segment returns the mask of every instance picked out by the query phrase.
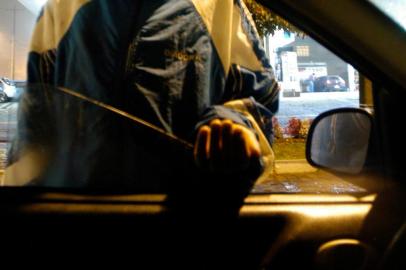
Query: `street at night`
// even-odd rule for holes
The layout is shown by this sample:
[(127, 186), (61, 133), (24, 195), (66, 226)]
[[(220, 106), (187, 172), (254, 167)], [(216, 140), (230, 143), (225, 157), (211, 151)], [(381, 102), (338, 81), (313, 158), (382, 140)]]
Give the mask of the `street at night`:
[(324, 92), (302, 93), (300, 97), (284, 97), (281, 95), (280, 105), (279, 110), (276, 116), (282, 126), (285, 126), (290, 118), (294, 116), (301, 119), (311, 118), (312, 119), (323, 112), (334, 108), (349, 107), (359, 107), (359, 92), (355, 91), (349, 92)]

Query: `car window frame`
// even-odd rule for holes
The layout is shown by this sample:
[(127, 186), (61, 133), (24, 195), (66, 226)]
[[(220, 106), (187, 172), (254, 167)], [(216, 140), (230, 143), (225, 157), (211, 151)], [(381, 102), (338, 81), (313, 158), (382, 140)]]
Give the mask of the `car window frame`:
[[(21, 243), (32, 241), (32, 234), (37, 235), (35, 240), (39, 240), (35, 250), (29, 248), (30, 252), (45, 254), (56, 250), (61, 253), (84, 249), (82, 241), (90, 238), (85, 234), (94, 231), (101, 249), (107, 247), (111, 250), (122, 250), (119, 245), (107, 246), (111, 243), (122, 243), (118, 240), (141, 235), (148, 239), (153, 238), (144, 230), (140, 230), (139, 225), (140, 220), (149, 226), (148, 220), (157, 216), (162, 217), (167, 210), (162, 200), (151, 195), (130, 196), (113, 194), (104, 195), (87, 190), (52, 190), (44, 188), (30, 188), (8, 188), (0, 191), (0, 212), (5, 221), (22, 229), (19, 234), (7, 233), (18, 246), (19, 253), (24, 256), (24, 248), (21, 250)], [(367, 202), (365, 197), (355, 198), (339, 195), (318, 196), (289, 194), (283, 196), (273, 195), (249, 195), (245, 202), (244, 208), (240, 216), (245, 218), (236, 231), (234, 223), (227, 223), (223, 226), (220, 220), (212, 217), (207, 209), (202, 213), (202, 218), (185, 224), (180, 223), (193, 244), (199, 244), (196, 234), (203, 233), (202, 239), (220, 225), (232, 233), (230, 239), (234, 239), (237, 247), (244, 247), (244, 251), (257, 252), (262, 243), (267, 254), (258, 254), (265, 257), (265, 262), (261, 264), (261, 268), (265, 268), (279, 251), (295, 240), (299, 247), (305, 247), (306, 243), (315, 247), (320, 241), (337, 237), (357, 238), (375, 243), (377, 247), (383, 248), (393, 230), (386, 227), (377, 235), (359, 232), (363, 225), (373, 223), (370, 216), (367, 221), (359, 210), (378, 204), (371, 197)], [(334, 207), (345, 211), (352, 210), (357, 214), (345, 216), (322, 216), (326, 213), (333, 213)], [(302, 264), (307, 265), (302, 259), (309, 255), (307, 248), (304, 254), (287, 252), (287, 261), (293, 255), (300, 255), (298, 260), (292, 260)], [(153, 219), (160, 225), (159, 231), (169, 225), (179, 226), (179, 222), (171, 220), (165, 223), (163, 219)], [(280, 232), (268, 225), (274, 224), (277, 218), (287, 225), (284, 231)], [(207, 238), (221, 248), (224, 243), (224, 235), (218, 234), (218, 238), (213, 237)], [(380, 220), (387, 220), (375, 224), (395, 227), (393, 220), (379, 215)], [(72, 237), (72, 245), (64, 249), (59, 248), (65, 243), (62, 236)], [(198, 215), (198, 210), (191, 207), (183, 219), (188, 220), (190, 214)], [(119, 258), (131, 258), (135, 264), (134, 254), (140, 254), (130, 249), (132, 254), (126, 257), (121, 254)], [(124, 238), (117, 237), (115, 229), (119, 229)], [(197, 253), (193, 246), (186, 245), (193, 253)], [(389, 217), (393, 218), (392, 211), (384, 211)], [(109, 241), (108, 236), (117, 238), (117, 242)], [(246, 257), (246, 253), (236, 253), (239, 257)], [(375, 209), (385, 210), (380, 203)], [(276, 238), (268, 240), (269, 235), (275, 234)], [(161, 243), (153, 242), (154, 250)], [(212, 254), (208, 252), (204, 256), (206, 260)], [(49, 241), (46, 237), (53, 237), (54, 241)], [(40, 249), (49, 243), (46, 250)], [(225, 248), (223, 253), (232, 253)], [(284, 10), (289, 13), (293, 8)], [(51, 232), (44, 231), (53, 227)], [(153, 259), (161, 259), (157, 255)], [(404, 213), (403, 209), (397, 213)], [(142, 217), (137, 220), (136, 215)], [(105, 254), (112, 255), (104, 250)], [(196, 222), (204, 220), (201, 224)], [(210, 196), (206, 200), (210, 202)], [(397, 204), (400, 200), (394, 200)], [(194, 233), (187, 231), (192, 229)], [(280, 2), (272, 0), (269, 2)]]

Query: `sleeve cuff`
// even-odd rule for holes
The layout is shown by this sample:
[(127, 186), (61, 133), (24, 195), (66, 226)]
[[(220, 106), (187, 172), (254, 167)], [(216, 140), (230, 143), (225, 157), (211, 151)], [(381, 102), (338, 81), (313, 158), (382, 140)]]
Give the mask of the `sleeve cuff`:
[(242, 125), (249, 128), (253, 131), (253, 128), (250, 122), (245, 116), (238, 112), (234, 110), (221, 105), (214, 105), (216, 106), (209, 107), (202, 115), (201, 119), (197, 124), (195, 127), (195, 131), (196, 131), (202, 126), (211, 122), (212, 120), (217, 119), (229, 119), (233, 121), (234, 123)]

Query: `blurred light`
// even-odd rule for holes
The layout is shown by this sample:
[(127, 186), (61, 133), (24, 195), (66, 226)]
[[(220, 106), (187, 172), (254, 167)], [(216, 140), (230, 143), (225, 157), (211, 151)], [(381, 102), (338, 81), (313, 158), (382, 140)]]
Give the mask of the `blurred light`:
[(339, 240), (334, 240), (326, 243), (321, 246), (318, 250), (317, 252), (318, 254), (321, 252), (327, 251), (332, 248), (339, 246), (346, 245), (346, 246), (351, 245), (357, 246), (362, 244), (359, 240), (355, 239), (337, 239)]
[(302, 215), (307, 217), (323, 219), (327, 220), (340, 219), (347, 217), (353, 218), (358, 217), (365, 218), (372, 208), (372, 204), (368, 203), (362, 203), (358, 204), (343, 204), (333, 205), (335, 204), (327, 205), (297, 205), (293, 204), (267, 205), (247, 205), (243, 206), (242, 211), (248, 214), (253, 213), (270, 213), (274, 214), (287, 215), (290, 213), (296, 215)]
[(41, 6), (46, 5), (44, 4), (48, 1), (46, 0), (35, 0), (36, 5)]
[(345, 216), (351, 216), (349, 217), (358, 216), (364, 216), (368, 214), (372, 206), (373, 205), (367, 204), (360, 204), (358, 205), (344, 205), (322, 206), (301, 206), (297, 207), (297, 212), (301, 213), (307, 216), (315, 218), (342, 218)]
[(330, 195), (328, 194), (324, 195), (320, 194), (316, 195), (312, 194), (272, 194), (268, 195), (251, 195), (246, 198), (245, 202), (248, 203), (302, 203), (349, 203), (358, 202), (371, 203), (375, 201), (377, 194), (373, 194), (367, 195), (361, 197), (353, 195), (344, 195), (346, 194), (338, 195)]

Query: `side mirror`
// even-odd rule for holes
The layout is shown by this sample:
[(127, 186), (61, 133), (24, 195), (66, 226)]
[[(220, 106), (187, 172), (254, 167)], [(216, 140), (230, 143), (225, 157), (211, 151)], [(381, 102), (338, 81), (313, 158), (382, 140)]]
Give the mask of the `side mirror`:
[(354, 174), (361, 172), (366, 160), (372, 127), (372, 117), (367, 111), (356, 108), (340, 108), (323, 113), (314, 120), (309, 131), (306, 148), (306, 157), (309, 163), (313, 166), (332, 170), (338, 172)]

